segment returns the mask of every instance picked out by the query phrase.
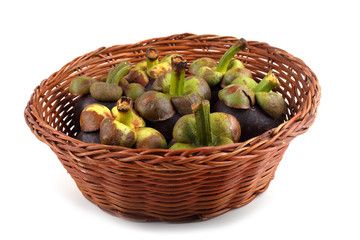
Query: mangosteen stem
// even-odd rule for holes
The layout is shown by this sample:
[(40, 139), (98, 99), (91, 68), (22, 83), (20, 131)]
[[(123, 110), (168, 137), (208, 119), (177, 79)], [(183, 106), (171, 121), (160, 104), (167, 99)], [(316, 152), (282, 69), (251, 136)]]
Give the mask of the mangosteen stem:
[(210, 104), (208, 100), (203, 100), (199, 103), (193, 104), (192, 107), (195, 116), (196, 134), (196, 142), (201, 146), (209, 146), (212, 142), (211, 130), (210, 123)]
[(132, 125), (131, 124), (132, 118), (132, 108), (133, 102), (131, 98), (124, 96), (122, 96), (117, 102), (116, 106), (117, 106), (118, 113), (116, 119), (118, 121), (128, 126)]
[(172, 72), (171, 70), (170, 88), (169, 92), (171, 96), (180, 96), (184, 93), (185, 77), (185, 70), (187, 63), (185, 59), (181, 56), (173, 56), (171, 60)]
[(259, 92), (268, 92), (275, 88), (276, 87), (280, 86), (280, 83), (278, 79), (271, 70), (267, 73), (267, 74), (259, 83), (253, 90), (254, 93)]
[(147, 69), (149, 69), (154, 66), (158, 64), (158, 51), (154, 48), (148, 48), (146, 51), (146, 57)]
[(106, 83), (111, 83), (117, 85), (118, 85), (121, 79), (130, 71), (131, 67), (130, 62), (125, 60), (121, 62), (112, 69), (110, 70), (108, 75), (106, 79)]
[(232, 46), (225, 52), (219, 61), (216, 70), (217, 71), (221, 73), (225, 73), (227, 69), (230, 62), (235, 55), (240, 51), (246, 48), (248, 44), (246, 40), (242, 38), (241, 38)]

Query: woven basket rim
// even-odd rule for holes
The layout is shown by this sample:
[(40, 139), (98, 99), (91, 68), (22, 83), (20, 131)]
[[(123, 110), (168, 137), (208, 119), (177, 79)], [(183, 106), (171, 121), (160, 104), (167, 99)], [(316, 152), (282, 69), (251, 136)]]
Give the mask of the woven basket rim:
[[(29, 120), (28, 116), (34, 116), (35, 120), (41, 122), (40, 126), (53, 136), (62, 138), (70, 142), (75, 142), (88, 150), (105, 149), (112, 152), (119, 152), (131, 149), (131, 152), (135, 155), (141, 154), (145, 159), (148, 151), (150, 156), (154, 157), (154, 152), (170, 155), (177, 153), (182, 153), (188, 155), (193, 152), (207, 153), (235, 147), (236, 151), (234, 155), (244, 152), (249, 152), (253, 149), (258, 148), (264, 148), (279, 139), (279, 134), (283, 128), (287, 128), (291, 129), (294, 122), (302, 122), (295, 128), (299, 130), (291, 133), (293, 137), (303, 134), (312, 124), (317, 114), (317, 109), (320, 101), (321, 92), (317, 77), (307, 65), (300, 59), (281, 49), (282, 48), (272, 47), (276, 51), (280, 54), (285, 56), (300, 65), (306, 68), (315, 80), (313, 83), (317, 89), (311, 97), (306, 99), (303, 105), (311, 104), (308, 99), (316, 99), (315, 104), (312, 109), (305, 112), (300, 111), (294, 116), (277, 127), (270, 130), (262, 134), (242, 142), (234, 143), (229, 145), (200, 147), (194, 149), (186, 150), (154, 149), (150, 150), (142, 149), (134, 149), (117, 146), (112, 146), (95, 143), (85, 143), (62, 132), (49, 125), (36, 110), (33, 106), (36, 102), (32, 103), (31, 100), (28, 102), (24, 113), (26, 122), (30, 128), (33, 123)], [(71, 63), (80, 61), (89, 55), (116, 47), (125, 48), (136, 46), (143, 46), (144, 49), (148, 48), (147, 43), (151, 42), (156, 43), (157, 38), (152, 39), (148, 39), (133, 43), (117, 45), (113, 45), (109, 47), (104, 46), (75, 58), (63, 66), (62, 69), (66, 68)], [(210, 40), (220, 38), (224, 41), (235, 41), (239, 39), (231, 36), (222, 36), (214, 34), (203, 34), (199, 35), (191, 33), (184, 33), (180, 34), (176, 34), (165, 37), (170, 42), (174, 41), (174, 38), (178, 38), (184, 41), (188, 39), (199, 39), (206, 38)], [(34, 95), (53, 78), (61, 74), (60, 70), (43, 80), (34, 90), (30, 98), (33, 99)], [(267, 43), (258, 41), (248, 40), (249, 45), (262, 45), (271, 46)], [(42, 142), (43, 138), (37, 136)], [(267, 141), (259, 141), (263, 139), (267, 139)], [(163, 39), (162, 43), (166, 42)]]

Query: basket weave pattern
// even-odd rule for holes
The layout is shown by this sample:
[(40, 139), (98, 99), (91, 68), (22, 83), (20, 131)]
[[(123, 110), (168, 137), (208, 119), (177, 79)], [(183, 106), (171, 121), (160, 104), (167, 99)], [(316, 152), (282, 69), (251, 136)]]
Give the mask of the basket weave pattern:
[(245, 142), (216, 147), (206, 147), (180, 151), (132, 149), (98, 144), (84, 143), (73, 138), (76, 134), (72, 120), (74, 103), (79, 99), (68, 92), (69, 83), (75, 78), (84, 75), (99, 79), (107, 74), (109, 70), (122, 60), (130, 60), (133, 65), (144, 59), (146, 48), (153, 47), (159, 50), (160, 57), (176, 52), (183, 55), (189, 63), (200, 57), (211, 57), (218, 60), (227, 49), (239, 39), (233, 37), (212, 35), (198, 35), (186, 33), (146, 40), (133, 44), (118, 45), (110, 47), (103, 47), (74, 59), (42, 82), (34, 91), (25, 109), (25, 120), (35, 136), (51, 148), (73, 179), (84, 196), (105, 211), (111, 214), (138, 221), (159, 221), (176, 222), (206, 220), (249, 203), (260, 193), (266, 190), (284, 153), (292, 139), (308, 130), (316, 116), (320, 98), (320, 87), (316, 76), (303, 61), (280, 49), (261, 42), (250, 41), (247, 49), (236, 56), (253, 74), (255, 80), (260, 81), (270, 69), (277, 75), (282, 86), (276, 89), (286, 100), (288, 104), (287, 121), (278, 127)]

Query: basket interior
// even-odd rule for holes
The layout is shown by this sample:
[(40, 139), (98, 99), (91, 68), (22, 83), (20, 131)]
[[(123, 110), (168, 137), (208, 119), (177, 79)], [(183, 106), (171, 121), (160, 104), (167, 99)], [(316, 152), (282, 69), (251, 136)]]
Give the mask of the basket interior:
[[(233, 38), (210, 41), (200, 41), (196, 39), (192, 41), (180, 39), (176, 39), (154, 40), (141, 42), (137, 44), (116, 46), (105, 48), (101, 48), (95, 51), (84, 55), (67, 64), (60, 70), (42, 82), (38, 102), (38, 112), (42, 114), (43, 120), (53, 128), (71, 137), (75, 137), (77, 133), (74, 128), (72, 120), (74, 103), (77, 101), (78, 97), (71, 95), (68, 91), (68, 86), (73, 79), (83, 75), (89, 76), (99, 79), (107, 75), (110, 69), (114, 67), (119, 61), (128, 60), (133, 64), (145, 59), (145, 52), (148, 47), (155, 47), (159, 52), (160, 58), (170, 53), (177, 53), (183, 55), (187, 60), (189, 65), (194, 60), (201, 57), (209, 57), (219, 60), (224, 52), (237, 40)], [(267, 73), (270, 69), (274, 72), (281, 82), (281, 86), (274, 90), (283, 96), (288, 106), (286, 116), (286, 120), (292, 119), (306, 104), (305, 101), (311, 87), (307, 77), (313, 73), (303, 69), (301, 60), (295, 58), (281, 50), (260, 42), (249, 41), (249, 47), (244, 51), (240, 52), (237, 56), (252, 73), (255, 80), (259, 82)]]

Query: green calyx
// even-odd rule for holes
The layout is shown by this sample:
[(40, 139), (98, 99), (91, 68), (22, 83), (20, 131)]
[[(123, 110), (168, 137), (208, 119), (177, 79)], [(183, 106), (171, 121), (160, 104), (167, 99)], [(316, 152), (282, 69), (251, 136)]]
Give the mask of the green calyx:
[(147, 69), (147, 73), (149, 76), (150, 77), (154, 79), (158, 79), (160, 77), (165, 74), (171, 74), (172, 70), (172, 68), (171, 64), (172, 58), (182, 56), (178, 54), (169, 54), (165, 56), (164, 56), (159, 63)]
[(253, 89), (259, 84), (256, 81), (249, 77), (242, 76), (242, 77), (235, 78), (231, 83), (232, 84), (237, 84), (242, 85), (248, 88), (253, 91)]
[(176, 142), (170, 149), (174, 150), (183, 149), (188, 149), (206, 146), (216, 146), (226, 144), (230, 144), (238, 141), (240, 137), (241, 132), (239, 123), (232, 115), (224, 113), (210, 113), (210, 104), (208, 100), (203, 100), (199, 103), (192, 105), (193, 114), (185, 115), (178, 120), (174, 127), (173, 136)]
[(164, 62), (156, 65), (147, 70), (147, 72), (148, 76), (154, 79), (156, 79), (162, 75), (171, 71), (171, 64), (168, 62)]
[(172, 74), (171, 72), (162, 75), (154, 81), (152, 85), (151, 90), (165, 93), (169, 93), (170, 89), (170, 84), (172, 76)]
[(241, 61), (237, 59), (233, 58), (230, 62), (228, 66), (227, 70), (239, 68), (245, 68), (245, 67)]
[(121, 87), (117, 85), (111, 83), (103, 82), (94, 82), (90, 87), (90, 93), (93, 98), (99, 101), (117, 101), (122, 95), (123, 91)]
[(172, 69), (171, 73), (167, 73), (161, 76), (155, 80), (152, 86), (152, 90), (162, 92), (170, 95), (172, 104), (180, 115), (184, 115), (192, 113), (191, 105), (195, 103), (199, 103), (203, 99), (210, 100), (211, 96), (211, 90), (209, 86), (205, 80), (201, 78), (193, 76), (185, 77), (185, 71), (187, 64), (186, 60), (180, 55), (175, 55), (177, 56), (173, 56), (171, 64), (172, 65)]
[(123, 89), (125, 96), (130, 97), (133, 101), (137, 99), (137, 97), (138, 97), (145, 92), (145, 89), (143, 85), (138, 83), (130, 83), (124, 78), (122, 78), (119, 83), (119, 86)]
[(195, 75), (206, 80), (210, 87), (212, 87), (216, 85), (220, 82), (223, 77), (224, 74), (215, 70), (215, 68), (211, 68), (207, 66), (206, 66), (199, 68), (199, 69)]
[(271, 91), (275, 88), (280, 86), (280, 82), (273, 72), (270, 70), (265, 77), (261, 80), (257, 86), (252, 89), (255, 94), (257, 102), (260, 106), (271, 118), (276, 119), (282, 115), (286, 113), (287, 105), (283, 97), (279, 94)]
[(112, 69), (109, 72), (105, 82), (100, 82), (102, 81), (95, 82), (90, 86), (89, 91), (92, 97), (97, 100), (100, 101), (116, 101), (121, 97), (123, 93), (123, 89), (119, 86), (119, 84), (124, 76), (130, 71), (131, 67), (129, 62), (127, 61), (122, 61)]
[(276, 119), (286, 112), (286, 103), (282, 96), (280, 94), (273, 92), (257, 92), (256, 94), (255, 92), (256, 100), (257, 102), (260, 106), (271, 118)]
[[(189, 70), (194, 74), (199, 77), (204, 78), (211, 88), (216, 85), (223, 79), (224, 75), (228, 69), (230, 63), (235, 55), (240, 51), (247, 47), (247, 41), (242, 38), (227, 50), (223, 55), (217, 64), (215, 60), (211, 60), (210, 58), (201, 58), (194, 61), (190, 66)], [(237, 62), (233, 62), (233, 67), (243, 67), (242, 63)]]
[(102, 122), (100, 128), (100, 139), (103, 144), (121, 146), (127, 147), (131, 147), (135, 144), (135, 148), (148, 149), (167, 148), (167, 142), (163, 135), (158, 131), (154, 129), (145, 126), (145, 122), (133, 109), (133, 102), (131, 98), (125, 96), (120, 98), (117, 102), (117, 104), (111, 111), (113, 117), (110, 117)]
[(101, 122), (100, 129), (100, 140), (102, 144), (120, 146), (126, 147), (130, 147), (134, 145), (136, 141), (136, 134), (134, 130), (128, 126), (114, 119), (109, 117), (110, 118), (106, 118)]
[[(252, 78), (252, 74), (250, 70), (244, 67), (234, 67), (226, 71), (221, 82), (221, 87), (224, 87), (228, 85), (232, 84), (233, 81), (238, 78), (243, 78), (247, 77), (248, 78)], [(239, 61), (238, 59), (237, 61)]]
[(219, 98), (223, 103), (229, 107), (240, 109), (247, 109), (252, 107), (256, 102), (271, 118), (275, 119), (279, 118), (282, 114), (286, 113), (286, 108), (287, 106), (285, 101), (281, 95), (277, 93), (270, 91), (281, 85), (278, 79), (271, 70), (270, 70), (264, 78), (257, 84), (252, 78), (245, 77), (241, 77), (237, 78), (231, 82), (231, 84), (227, 86), (220, 90), (218, 94)]
[(155, 91), (146, 91), (136, 99), (135, 104), (135, 108), (140, 115), (144, 118), (149, 121), (164, 121), (174, 116), (175, 110), (171, 102), (171, 97), (167, 94)]
[(214, 59), (206, 57), (202, 57), (204, 58), (195, 59), (197, 60), (193, 61), (189, 68), (189, 72), (195, 75), (199, 70), (201, 67), (205, 67), (206, 66), (210, 68), (211, 69), (215, 68), (217, 66), (217, 62)]
[[(120, 84), (123, 79), (127, 80), (129, 84), (130, 83), (137, 83), (143, 86), (144, 88), (149, 82), (149, 78), (146, 72), (146, 70), (142, 70), (140, 68), (136, 68), (136, 65), (134, 68), (130, 70), (128, 74), (122, 78), (119, 83)], [(144, 68), (146, 69), (146, 67)]]
[(125, 87), (124, 89), (124, 93), (128, 98), (129, 96), (132, 100), (136, 100), (139, 96), (145, 92), (145, 89), (141, 84), (137, 83), (131, 83)]
[(135, 145), (137, 149), (163, 149), (167, 148), (167, 144), (166, 140), (162, 134), (158, 131), (155, 129), (147, 127), (143, 127), (135, 130), (136, 131), (137, 139)]
[(230, 107), (240, 109), (248, 109), (255, 104), (255, 96), (253, 92), (248, 88), (242, 85), (236, 84), (231, 84), (219, 91), (218, 95), (220, 100), (224, 102), (224, 104)]
[[(211, 90), (209, 86), (205, 80), (199, 77), (194, 76), (190, 76), (183, 79), (183, 85), (181, 89), (182, 94), (178, 96), (183, 96), (195, 94), (195, 93), (199, 95), (202, 99), (205, 99), (210, 100), (211, 96)], [(155, 81), (152, 86), (152, 90), (170, 94), (170, 89), (172, 76), (171, 73), (168, 73), (163, 75), (157, 79)], [(180, 86), (176, 82), (175, 85)], [(181, 83), (182, 85), (182, 81), (177, 81)], [(181, 76), (182, 78), (185, 76)], [(175, 92), (179, 92), (177, 91), (175, 90)], [(174, 77), (173, 80), (174, 82)]]
[(133, 83), (137, 83), (143, 86), (144, 88), (149, 82), (149, 76), (153, 76), (151, 75), (154, 74), (149, 72), (154, 70), (151, 69), (159, 69), (159, 67), (155, 67), (159, 64), (158, 56), (159, 58), (158, 51), (154, 48), (148, 48), (146, 51), (146, 59), (142, 61), (137, 63), (125, 77), (125, 78), (130, 84)]
[(135, 70), (146, 71), (147, 67), (147, 63), (146, 60), (144, 60), (139, 62), (133, 67), (132, 71), (133, 70)]
[(76, 78), (73, 80), (71, 82), (69, 86), (69, 92), (74, 95), (81, 96), (89, 93), (91, 85), (96, 82), (96, 79), (86, 76), (82, 76), (77, 78)]

